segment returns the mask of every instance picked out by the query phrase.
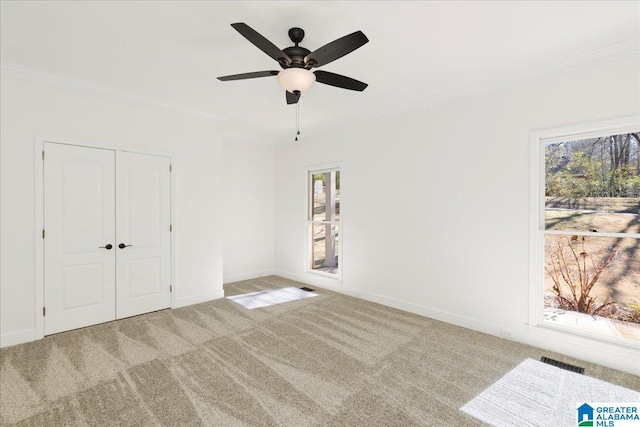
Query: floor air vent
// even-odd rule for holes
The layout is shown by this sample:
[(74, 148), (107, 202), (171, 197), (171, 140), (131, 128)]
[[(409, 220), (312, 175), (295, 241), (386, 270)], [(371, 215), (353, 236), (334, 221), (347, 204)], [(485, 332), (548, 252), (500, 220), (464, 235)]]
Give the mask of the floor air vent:
[(543, 356), (541, 359), (541, 362), (557, 367), (563, 369), (581, 374), (585, 373), (584, 372), (584, 368), (572, 365), (559, 361), (549, 358)]
[(315, 291), (314, 290), (310, 288), (306, 287), (301, 287), (300, 289), (304, 291), (311, 292)]

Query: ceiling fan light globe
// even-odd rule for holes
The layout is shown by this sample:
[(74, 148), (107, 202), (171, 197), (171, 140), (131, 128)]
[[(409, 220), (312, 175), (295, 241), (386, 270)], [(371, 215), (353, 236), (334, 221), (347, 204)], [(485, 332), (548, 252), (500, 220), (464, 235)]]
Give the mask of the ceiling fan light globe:
[(314, 73), (308, 70), (301, 68), (288, 68), (279, 72), (278, 77), (279, 82), (288, 92), (292, 93), (296, 91), (303, 93), (309, 89), (315, 81), (316, 77)]

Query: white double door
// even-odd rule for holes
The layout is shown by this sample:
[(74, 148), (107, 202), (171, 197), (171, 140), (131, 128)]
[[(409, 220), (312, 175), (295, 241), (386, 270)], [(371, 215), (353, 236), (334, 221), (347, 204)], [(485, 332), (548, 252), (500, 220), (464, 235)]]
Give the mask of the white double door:
[(170, 157), (50, 143), (44, 143), (44, 267), (45, 335), (52, 334), (170, 307)]

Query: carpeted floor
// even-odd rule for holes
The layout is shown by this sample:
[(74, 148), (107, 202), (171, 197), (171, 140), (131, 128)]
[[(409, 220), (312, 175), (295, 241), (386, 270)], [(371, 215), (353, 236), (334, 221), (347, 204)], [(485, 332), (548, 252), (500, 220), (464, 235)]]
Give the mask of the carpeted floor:
[[(465, 412), (496, 427), (538, 427), (563, 426), (572, 427), (577, 425), (577, 407), (589, 403), (595, 405), (596, 402), (610, 402), (610, 406), (637, 406), (640, 401), (640, 393), (617, 385), (563, 369), (532, 359), (526, 359), (513, 370), (489, 387), (460, 409)], [(596, 413), (591, 425), (598, 424)], [(601, 424), (609, 426), (608, 420), (600, 420)]]
[[(586, 368), (585, 374), (635, 390), (640, 390), (640, 378), (628, 374), (324, 290), (315, 289), (320, 296), (249, 311), (227, 299), (163, 311), (55, 335), (42, 340), (0, 350), (0, 424), (34, 426), (82, 425), (101, 426), (139, 426), (156, 425), (179, 426), (242, 426), (246, 425), (285, 426), (475, 426), (483, 424), (458, 409), (527, 358), (539, 359), (544, 355)], [(225, 286), (226, 296), (262, 290), (303, 284), (273, 276)]]

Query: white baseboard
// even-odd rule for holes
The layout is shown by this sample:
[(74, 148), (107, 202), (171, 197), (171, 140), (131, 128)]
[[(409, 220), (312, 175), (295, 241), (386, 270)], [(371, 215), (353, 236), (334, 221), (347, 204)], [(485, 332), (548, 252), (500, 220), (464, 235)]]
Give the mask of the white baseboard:
[(212, 300), (224, 298), (224, 290), (220, 289), (210, 293), (201, 294), (185, 297), (180, 298), (176, 298), (174, 306), (171, 308), (178, 308), (210, 301)]
[(223, 277), (223, 284), (227, 284), (236, 282), (241, 281), (254, 279), (271, 275), (275, 274), (274, 270), (263, 270), (259, 271)]
[(13, 332), (2, 334), (0, 336), (0, 348), (16, 345), (29, 342), (38, 340), (43, 338), (42, 334), (36, 328), (32, 328), (34, 329), (29, 329)]
[[(0, 348), (16, 345), (38, 340), (44, 337), (40, 331), (36, 328), (6, 333), (0, 335)], [(224, 291), (221, 289), (214, 292), (185, 297), (176, 299), (173, 308), (177, 308), (205, 302), (217, 299), (224, 298)]]
[(281, 270), (274, 270), (273, 274), (282, 277), (300, 282), (309, 285), (321, 287), (325, 289), (341, 293), (352, 296), (356, 296), (353, 290), (342, 286), (342, 282), (338, 280), (312, 273), (300, 274), (293, 273)]
[(572, 357), (640, 376), (640, 349), (597, 340), (539, 326), (531, 326), (525, 325), (521, 328), (515, 328), (509, 332), (512, 340), (552, 351)]
[(429, 307), (345, 286), (339, 282), (308, 274), (299, 274), (276, 270), (274, 274), (310, 285), (373, 302), (383, 305), (495, 336), (533, 346), (612, 368), (640, 376), (640, 350), (621, 345), (617, 345), (545, 328), (525, 325), (512, 325), (507, 327), (444, 311), (433, 307)]

